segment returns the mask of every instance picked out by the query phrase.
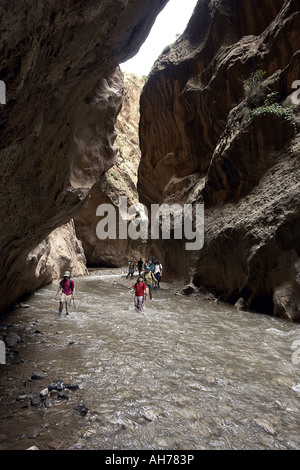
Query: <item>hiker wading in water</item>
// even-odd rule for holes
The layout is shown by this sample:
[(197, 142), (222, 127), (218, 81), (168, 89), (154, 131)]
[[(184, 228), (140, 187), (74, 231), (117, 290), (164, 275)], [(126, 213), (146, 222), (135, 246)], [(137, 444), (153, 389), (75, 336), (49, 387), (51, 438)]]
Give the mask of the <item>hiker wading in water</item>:
[(129, 271), (126, 277), (127, 279), (129, 275), (132, 277), (133, 277), (135, 266), (135, 262), (132, 257), (128, 263)]
[(155, 289), (160, 288), (160, 284), (162, 277), (162, 273), (163, 269), (162, 266), (157, 259), (155, 259), (154, 264), (154, 271), (153, 271), (155, 279), (156, 279), (157, 283), (157, 284), (155, 287)]
[(141, 257), (140, 259), (137, 263), (138, 266), (139, 276), (141, 276), (143, 269), (144, 262), (143, 261)]
[(147, 289), (146, 294), (146, 300), (145, 298), (146, 302), (148, 298), (148, 295), (150, 295), (150, 299), (152, 299), (152, 291), (157, 282), (157, 281), (154, 276), (150, 269), (150, 267), (146, 267), (146, 271), (144, 277), (144, 281), (146, 285)]
[(60, 290), (62, 290), (61, 297), (60, 295), (59, 309), (59, 313), (63, 313), (62, 312), (64, 305), (66, 310), (66, 315), (69, 315), (70, 310), (71, 306), (71, 300), (74, 299), (75, 295), (75, 286), (73, 280), (70, 279), (70, 272), (66, 271), (62, 280), (60, 281), (58, 289), (55, 298), (56, 300)]
[(143, 310), (144, 294), (147, 288), (144, 282), (142, 277), (139, 277), (136, 284), (134, 284), (132, 289), (128, 292), (132, 292), (135, 291), (134, 304), (137, 310), (143, 312)]

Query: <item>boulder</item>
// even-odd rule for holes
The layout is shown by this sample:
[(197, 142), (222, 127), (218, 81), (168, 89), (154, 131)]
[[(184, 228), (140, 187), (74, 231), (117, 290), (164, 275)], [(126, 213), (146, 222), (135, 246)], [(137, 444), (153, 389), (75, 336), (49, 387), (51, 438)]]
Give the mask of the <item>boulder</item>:
[(247, 310), (247, 307), (244, 299), (243, 298), (239, 298), (237, 302), (234, 304), (236, 305), (234, 305), (237, 310)]
[(274, 316), (286, 319), (290, 321), (295, 321), (299, 320), (300, 304), (300, 291), (299, 287), (294, 284), (290, 283), (286, 283), (282, 285), (275, 288), (273, 296), (274, 308)]
[(9, 347), (13, 348), (17, 346), (17, 345), (21, 340), (20, 336), (17, 334), (13, 332), (9, 332), (5, 339), (6, 346)]
[(31, 380), (40, 380), (44, 379), (44, 376), (42, 372), (36, 371), (34, 372), (33, 372), (31, 376)]
[(89, 410), (87, 406), (83, 403), (80, 404), (74, 407), (74, 410), (78, 412), (79, 414), (83, 415), (83, 416), (87, 414)]
[(194, 294), (198, 292), (198, 288), (192, 283), (191, 283), (187, 285), (181, 290), (181, 294), (189, 296), (190, 295)]

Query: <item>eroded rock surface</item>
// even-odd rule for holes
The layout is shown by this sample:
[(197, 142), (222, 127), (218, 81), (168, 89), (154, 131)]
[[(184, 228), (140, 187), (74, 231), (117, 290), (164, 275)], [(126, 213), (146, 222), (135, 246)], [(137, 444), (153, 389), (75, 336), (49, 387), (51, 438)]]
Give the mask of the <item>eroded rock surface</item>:
[[(139, 202), (137, 190), (137, 172), (140, 160), (139, 133), (139, 108), (140, 96), (144, 83), (144, 78), (125, 73), (124, 77), (123, 104), (115, 125), (117, 136), (115, 144), (118, 148), (115, 164), (106, 174), (102, 185), (93, 190), (87, 205), (75, 219), (77, 235), (82, 242), (88, 266), (106, 266), (121, 267), (127, 265), (129, 257), (137, 258), (144, 255), (147, 245), (140, 240), (133, 240), (129, 237), (121, 240), (117, 229), (116, 239), (110, 239), (100, 240), (96, 234), (97, 224), (102, 218), (96, 215), (98, 207), (103, 204), (107, 204), (115, 210), (115, 217), (117, 228), (119, 223), (119, 197), (126, 197), (128, 210), (133, 205)], [(126, 217), (125, 211), (122, 215)]]
[(6, 83), (7, 104), (1, 106), (0, 123), (1, 132), (0, 151), (1, 174), (0, 185), (0, 209), (2, 224), (0, 235), (1, 258), (0, 263), (0, 311), (11, 304), (23, 292), (17, 280), (25, 270), (28, 253), (38, 245), (52, 230), (69, 221), (79, 211), (94, 184), (101, 185), (101, 178), (114, 162), (115, 152), (113, 148), (115, 136), (113, 125), (120, 107), (119, 94), (119, 71), (115, 72), (117, 65), (134, 55), (148, 34), (157, 14), (168, 0), (150, 0), (145, 3), (138, 0), (94, 1), (71, 0), (64, 4), (57, 0), (29, 2), (22, 0), (3, 0), (0, 6), (1, 64), (0, 79)]
[(33, 250), (29, 254), (27, 259), (26, 274), (26, 278), (23, 282), (23, 287), (29, 294), (38, 288), (61, 278), (66, 270), (70, 271), (72, 277), (88, 275), (88, 270), (86, 266), (86, 258), (83, 250), (82, 243), (78, 240), (76, 235), (74, 222), (72, 219), (70, 222), (56, 229)]

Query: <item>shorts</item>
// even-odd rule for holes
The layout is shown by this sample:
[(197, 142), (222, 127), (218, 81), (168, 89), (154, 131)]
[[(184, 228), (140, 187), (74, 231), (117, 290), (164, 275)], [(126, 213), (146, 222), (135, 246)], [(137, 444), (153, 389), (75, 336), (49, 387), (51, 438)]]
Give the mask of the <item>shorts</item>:
[(154, 284), (153, 283), (149, 285), (145, 283), (145, 285), (148, 289), (153, 290), (154, 286)]
[(68, 313), (70, 312), (71, 305), (72, 295), (67, 295), (63, 293), (61, 293), (59, 308), (59, 312), (61, 313), (63, 309), (63, 308), (65, 305), (66, 313)]

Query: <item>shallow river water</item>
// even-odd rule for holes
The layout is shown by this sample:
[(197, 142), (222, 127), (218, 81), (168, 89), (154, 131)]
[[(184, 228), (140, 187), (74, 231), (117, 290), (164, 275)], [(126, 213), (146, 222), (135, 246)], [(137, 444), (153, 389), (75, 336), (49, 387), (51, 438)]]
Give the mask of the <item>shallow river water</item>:
[[(17, 310), (9, 314), (5, 320), (9, 325), (4, 332), (15, 331), (22, 340), (17, 347), (20, 353), (0, 368), (0, 449), (25, 449), (34, 445), (41, 449), (71, 449), (162, 450), (193, 449), (300, 449), (300, 369), (293, 346), (300, 337), (300, 326), (263, 315), (239, 312), (231, 306), (178, 295), (163, 288), (154, 292), (154, 300), (146, 302), (144, 313), (137, 312), (133, 305), (133, 296), (126, 287), (112, 283), (116, 276), (112, 271), (99, 270), (86, 277), (76, 279), (76, 306), (70, 316), (59, 315), (54, 297), (57, 283), (39, 290), (27, 302), (29, 308)], [(38, 406), (32, 406), (23, 396), (37, 394), (55, 380), (77, 384), (79, 389), (69, 391), (69, 399), (61, 399), (54, 393)], [(82, 416), (74, 407), (83, 403), (89, 411)], [(44, 377), (39, 380), (31, 380), (31, 374), (39, 370)]]

